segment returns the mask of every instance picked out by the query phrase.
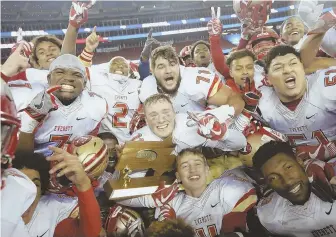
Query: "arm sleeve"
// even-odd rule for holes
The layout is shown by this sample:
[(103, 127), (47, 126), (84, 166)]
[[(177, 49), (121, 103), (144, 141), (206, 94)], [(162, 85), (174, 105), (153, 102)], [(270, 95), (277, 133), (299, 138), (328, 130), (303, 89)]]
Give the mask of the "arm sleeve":
[(323, 50), (325, 52), (332, 57), (336, 58), (336, 39), (335, 41), (336, 35), (336, 28), (332, 28), (328, 30), (322, 40), (321, 47)]
[[(223, 215), (222, 228), (221, 232), (226, 233), (233, 232), (237, 230), (245, 231), (247, 228), (246, 219), (248, 211), (255, 206), (257, 201), (257, 197), (256, 192), (252, 184), (248, 183), (247, 181), (239, 180), (240, 178), (236, 176), (232, 176), (220, 183), (226, 187), (222, 189), (226, 191), (221, 192), (221, 198), (226, 205), (225, 210), (227, 214)], [(230, 192), (229, 189), (233, 189)]]
[(149, 61), (142, 61), (140, 58), (140, 64), (139, 62), (138, 70), (140, 75), (140, 79), (141, 81), (150, 75), (150, 70)]
[(80, 217), (79, 219), (69, 218), (65, 219), (58, 224), (55, 230), (54, 237), (98, 237), (102, 226), (100, 214), (100, 209), (97, 201), (94, 194), (92, 186), (90, 189), (84, 192), (80, 192), (75, 188), (78, 197), (79, 213)]
[(226, 79), (230, 77), (229, 71), (229, 67), (227, 66), (225, 61), (225, 57), (222, 51), (220, 44), (221, 37), (219, 36), (211, 36), (210, 39), (210, 48), (212, 60), (217, 71), (223, 75)]
[(1, 77), (4, 81), (8, 83), (8, 82), (13, 81), (19, 80), (28, 81), (27, 79), (26, 72), (27, 71), (22, 71), (24, 72), (21, 72), (11, 77), (7, 77), (6, 75), (2, 74), (2, 77)]
[(237, 47), (237, 50), (244, 49), (245, 49), (248, 43), (248, 40), (246, 40), (242, 38), (241, 38)]
[(87, 52), (84, 48), (82, 52), (78, 57), (82, 63), (85, 67), (90, 67), (92, 64), (92, 59), (94, 55), (93, 51), (92, 53), (88, 52)]

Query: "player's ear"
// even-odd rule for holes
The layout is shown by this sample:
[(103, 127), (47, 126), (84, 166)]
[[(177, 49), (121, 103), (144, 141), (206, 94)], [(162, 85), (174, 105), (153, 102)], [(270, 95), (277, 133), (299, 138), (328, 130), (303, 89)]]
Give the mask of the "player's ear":
[(51, 82), (51, 74), (50, 72), (47, 76), (47, 79), (49, 86)]
[(230, 68), (229, 73), (231, 78), (233, 78), (232, 74), (232, 70)]
[(267, 84), (267, 85), (272, 86), (273, 86), (267, 74), (265, 76), (265, 80)]

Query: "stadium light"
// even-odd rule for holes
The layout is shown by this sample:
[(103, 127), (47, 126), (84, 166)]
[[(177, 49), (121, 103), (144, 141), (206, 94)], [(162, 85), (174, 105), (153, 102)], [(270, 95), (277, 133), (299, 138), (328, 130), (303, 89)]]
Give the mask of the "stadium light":
[(293, 10), (294, 9), (294, 5), (290, 5), (289, 8)]
[(275, 9), (271, 9), (271, 13), (276, 13), (279, 12)]
[(236, 14), (232, 14), (231, 17), (232, 18), (236, 18), (238, 16)]

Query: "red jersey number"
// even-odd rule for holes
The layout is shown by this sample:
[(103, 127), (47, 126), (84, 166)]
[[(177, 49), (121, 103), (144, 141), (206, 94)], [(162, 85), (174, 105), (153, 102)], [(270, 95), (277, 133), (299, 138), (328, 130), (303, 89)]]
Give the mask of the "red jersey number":
[(118, 128), (127, 128), (127, 122), (125, 122), (119, 121), (124, 118), (125, 118), (128, 113), (128, 108), (127, 104), (123, 103), (121, 103), (117, 102), (113, 107), (113, 108), (120, 109), (120, 112), (115, 112), (113, 116), (112, 117), (112, 122), (113, 127)]
[[(332, 69), (334, 70), (330, 70), (325, 73), (325, 77), (326, 76), (324, 79), (324, 81), (325, 87), (332, 86), (336, 85), (336, 69)], [(333, 75), (331, 78), (330, 74), (334, 74)]]
[(48, 141), (53, 142), (58, 142), (57, 147), (62, 148), (64, 145), (65, 144), (69, 141), (71, 136), (73, 135), (71, 134), (68, 134), (64, 135), (50, 135), (50, 140)]

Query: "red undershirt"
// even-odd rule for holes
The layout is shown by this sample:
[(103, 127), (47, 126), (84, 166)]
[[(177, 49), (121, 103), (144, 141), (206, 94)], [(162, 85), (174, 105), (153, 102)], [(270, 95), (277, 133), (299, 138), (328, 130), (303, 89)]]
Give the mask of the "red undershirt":
[(286, 107), (292, 111), (294, 111), (297, 107), (300, 102), (301, 102), (302, 98), (302, 97), (300, 98), (290, 102), (281, 102), (282, 104), (286, 106)]

